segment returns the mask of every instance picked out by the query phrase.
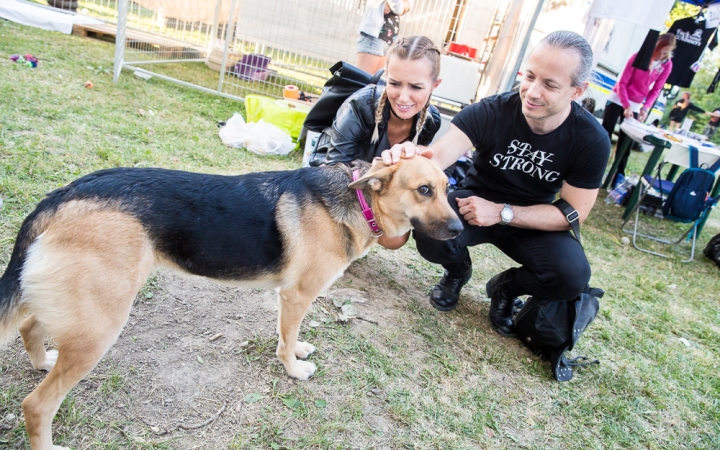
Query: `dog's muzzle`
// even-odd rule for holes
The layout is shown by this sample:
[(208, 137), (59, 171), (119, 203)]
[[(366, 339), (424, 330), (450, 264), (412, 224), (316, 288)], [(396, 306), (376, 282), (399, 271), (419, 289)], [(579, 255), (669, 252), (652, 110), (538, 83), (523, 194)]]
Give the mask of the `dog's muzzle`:
[(449, 240), (458, 236), (464, 229), (462, 222), (456, 217), (443, 221), (437, 221), (427, 224), (416, 218), (411, 219), (411, 225), (418, 231), (434, 239), (441, 240)]

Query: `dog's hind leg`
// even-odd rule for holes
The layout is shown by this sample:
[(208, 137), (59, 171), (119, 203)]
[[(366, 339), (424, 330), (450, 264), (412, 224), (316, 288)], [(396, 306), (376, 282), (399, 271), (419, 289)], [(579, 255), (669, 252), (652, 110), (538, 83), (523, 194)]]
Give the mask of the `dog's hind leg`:
[[(79, 215), (73, 220), (59, 218), (29, 249), (22, 276), (23, 307), (33, 314), (20, 326), (24, 343), (34, 367), (52, 369), (39, 386), (22, 401), (26, 427), (32, 450), (45, 450), (63, 448), (52, 445), (52, 419), (68, 392), (89, 373), (118, 337), (129, 315), (133, 300), (156, 263), (152, 247), (140, 224), (122, 213), (110, 211)], [(52, 364), (53, 353), (46, 352), (42, 343), (46, 333), (57, 342), (57, 360)]]
[(32, 450), (61, 449), (65, 447), (53, 446), (51, 428), (53, 418), (68, 392), (93, 369), (103, 355), (115, 340), (121, 326), (113, 330), (107, 329), (100, 335), (91, 335), (77, 336), (66, 342), (66, 337), (62, 337), (63, 341), (58, 347), (58, 357), (54, 366), (47, 376), (34, 391), (23, 400), (22, 405), (25, 417), (26, 427)]
[(34, 315), (31, 315), (23, 322), (19, 330), (22, 337), (24, 346), (29, 356), (32, 366), (37, 370), (50, 371), (55, 364), (58, 356), (58, 351), (54, 350), (46, 351), (44, 344), (44, 340), (47, 334), (44, 328)]

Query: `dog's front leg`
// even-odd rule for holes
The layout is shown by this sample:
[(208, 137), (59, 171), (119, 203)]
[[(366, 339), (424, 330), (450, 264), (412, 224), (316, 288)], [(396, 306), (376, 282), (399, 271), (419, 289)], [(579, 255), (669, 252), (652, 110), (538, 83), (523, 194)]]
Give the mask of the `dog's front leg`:
[(282, 362), (289, 375), (300, 380), (306, 380), (317, 370), (314, 363), (303, 361), (298, 361), (297, 357), (306, 359), (316, 348), (310, 344), (298, 341), (299, 329), (306, 312), (314, 297), (303, 295), (296, 289), (279, 290), (279, 319), (278, 328), (279, 340), (277, 350), (278, 359)]

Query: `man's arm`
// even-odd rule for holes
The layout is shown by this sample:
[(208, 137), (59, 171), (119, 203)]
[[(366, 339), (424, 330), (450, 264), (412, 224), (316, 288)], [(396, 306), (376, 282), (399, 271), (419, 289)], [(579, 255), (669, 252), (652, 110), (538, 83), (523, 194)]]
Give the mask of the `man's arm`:
[[(544, 204), (545, 205), (519, 206), (511, 206), (513, 210), (513, 218), (509, 225), (521, 228), (549, 231), (561, 231), (570, 229), (569, 223), (560, 210), (556, 206)], [(485, 226), (491, 226), (501, 222), (500, 213), (504, 205), (487, 201), (479, 197), (470, 197), (461, 199), (456, 199), (460, 207), (459, 212), (470, 225)], [(565, 183), (560, 192), (560, 197), (568, 202), (578, 211), (580, 224), (582, 224), (589, 214), (595, 202), (599, 189), (587, 189), (577, 188)]]
[(403, 158), (411, 158), (418, 154), (421, 154), (429, 158), (439, 166), (443, 170), (454, 163), (469, 150), (474, 146), (469, 138), (458, 128), (455, 125), (451, 124), (447, 132), (434, 142), (427, 147), (414, 145), (412, 142), (405, 142), (394, 145), (391, 149), (383, 151), (381, 155), (385, 164), (390, 165), (396, 163)]

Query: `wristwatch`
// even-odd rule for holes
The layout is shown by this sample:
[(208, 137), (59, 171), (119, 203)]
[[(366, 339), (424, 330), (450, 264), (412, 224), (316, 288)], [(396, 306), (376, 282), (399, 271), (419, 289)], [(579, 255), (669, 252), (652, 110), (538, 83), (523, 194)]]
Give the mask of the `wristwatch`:
[(510, 205), (506, 203), (500, 213), (501, 220), (500, 224), (502, 225), (506, 225), (510, 223), (514, 216), (513, 211)]

